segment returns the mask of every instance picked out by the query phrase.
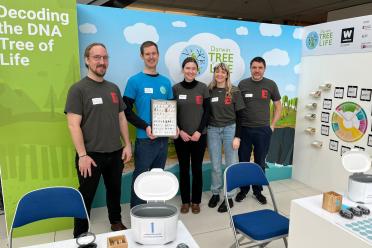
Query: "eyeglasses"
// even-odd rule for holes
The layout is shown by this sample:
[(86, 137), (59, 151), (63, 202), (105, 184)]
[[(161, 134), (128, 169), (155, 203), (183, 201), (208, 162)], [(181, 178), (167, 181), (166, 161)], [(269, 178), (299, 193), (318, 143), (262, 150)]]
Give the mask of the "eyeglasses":
[(109, 57), (110, 56), (106, 56), (94, 55), (95, 56), (89, 56), (94, 59), (92, 60), (99, 61), (102, 59), (105, 61), (108, 61)]

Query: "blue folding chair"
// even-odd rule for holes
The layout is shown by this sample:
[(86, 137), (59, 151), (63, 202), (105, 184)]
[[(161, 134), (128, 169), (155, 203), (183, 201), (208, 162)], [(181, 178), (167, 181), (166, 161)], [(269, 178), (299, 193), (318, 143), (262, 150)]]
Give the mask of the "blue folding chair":
[(43, 188), (28, 192), (18, 202), (9, 234), (9, 247), (12, 248), (12, 234), (14, 229), (36, 221), (46, 219), (58, 217), (74, 217), (88, 220), (88, 226), (90, 231), (89, 216), (86, 209), (82, 195), (78, 190), (70, 187), (61, 187), (57, 186), (55, 187), (51, 187)]
[[(278, 213), (277, 206), (271, 189), (269, 183), (260, 166), (254, 163), (246, 162), (240, 162), (242, 163), (233, 164), (227, 167), (224, 173), (224, 189), (225, 201), (228, 202), (227, 193), (228, 192), (238, 187), (250, 185), (264, 185), (268, 187), (275, 211), (268, 209), (261, 210), (232, 215), (229, 204), (226, 203), (235, 239), (235, 247), (237, 248), (244, 245), (249, 245), (245, 247), (253, 247), (255, 246), (264, 247), (272, 241), (274, 240), (283, 238), (285, 246), (287, 247), (287, 240), (289, 225), (289, 219)], [(240, 242), (247, 237), (250, 241), (243, 243)], [(243, 236), (238, 239), (237, 234), (241, 234)]]

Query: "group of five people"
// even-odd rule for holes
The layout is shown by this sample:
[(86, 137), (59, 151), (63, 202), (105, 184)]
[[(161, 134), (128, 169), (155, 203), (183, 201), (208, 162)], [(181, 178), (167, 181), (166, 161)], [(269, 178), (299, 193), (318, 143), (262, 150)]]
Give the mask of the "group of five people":
[[(129, 78), (122, 98), (117, 85), (103, 79), (109, 65), (106, 47), (100, 43), (93, 43), (86, 48), (84, 55), (85, 64), (88, 70), (87, 76), (71, 86), (67, 98), (65, 111), (71, 136), (76, 150), (75, 164), (79, 181), (79, 190), (83, 197), (89, 214), (101, 174), (106, 188), (106, 197), (109, 218), (113, 232), (127, 228), (122, 224), (120, 201), (122, 171), (125, 163), (131, 159), (132, 154), (127, 121), (136, 127), (136, 134), (130, 208), (145, 202), (135, 194), (133, 185), (135, 180), (140, 174), (153, 168), (164, 168), (167, 159), (168, 145), (168, 138), (154, 136), (151, 127), (151, 99), (177, 100), (177, 136), (173, 138), (180, 169), (181, 213), (188, 213), (190, 209), (195, 214), (199, 213), (203, 186), (202, 163), (207, 145), (212, 165), (211, 184), (212, 197), (207, 205), (212, 208), (217, 206), (223, 186), (222, 179), (222, 154), (224, 153), (226, 166), (238, 162), (250, 161), (253, 146), (254, 160), (264, 170), (271, 134), (280, 116), (281, 107), (279, 91), (274, 81), (263, 77), (266, 68), (265, 59), (256, 56), (250, 63), (251, 77), (241, 81), (237, 87), (233, 86), (230, 77), (230, 72), (227, 65), (220, 63), (214, 67), (212, 81), (208, 86), (204, 83), (196, 80), (199, 68), (197, 60), (189, 56), (182, 62), (183, 81), (172, 85), (168, 79), (157, 72), (159, 53), (157, 44), (151, 41), (145, 41), (140, 48), (140, 55), (144, 63), (144, 70)], [(74, 237), (76, 237), (88, 230), (87, 220), (75, 219)], [(260, 186), (252, 186), (255, 198), (262, 204), (266, 204), (266, 198), (262, 195)], [(249, 190), (248, 186), (241, 188), (235, 199), (242, 202)], [(219, 213), (228, 211), (224, 200), (218, 208)], [(228, 203), (232, 208), (234, 192), (228, 192)], [(270, 100), (274, 102), (274, 113), (270, 121)], [(190, 186), (190, 165), (192, 174), (192, 182)]]

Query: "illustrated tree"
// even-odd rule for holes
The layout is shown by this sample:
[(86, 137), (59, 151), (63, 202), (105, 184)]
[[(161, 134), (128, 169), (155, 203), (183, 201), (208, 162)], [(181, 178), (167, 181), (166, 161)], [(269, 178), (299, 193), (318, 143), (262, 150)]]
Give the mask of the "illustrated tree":
[(289, 111), (288, 102), (288, 96), (284, 95), (282, 98), (282, 116), (283, 118), (287, 116)]
[[(206, 59), (205, 55), (202, 51), (201, 49), (185, 49), (185, 51), (181, 54), (187, 57), (191, 57), (195, 59), (199, 65), (204, 65), (206, 63)], [(201, 67), (199, 66), (198, 69), (198, 73), (200, 73)]]
[(297, 111), (297, 109), (298, 97), (294, 97), (296, 98), (293, 98), (293, 106), (295, 111)]

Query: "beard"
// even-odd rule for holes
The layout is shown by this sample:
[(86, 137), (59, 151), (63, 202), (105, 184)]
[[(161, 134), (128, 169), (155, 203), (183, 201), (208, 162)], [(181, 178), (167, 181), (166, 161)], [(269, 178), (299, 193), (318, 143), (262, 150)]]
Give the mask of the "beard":
[[(103, 77), (106, 74), (107, 66), (103, 65), (99, 65), (94, 68), (90, 67), (89, 70), (94, 74), (99, 77)], [(101, 71), (100, 68), (103, 68)]]
[(261, 80), (263, 77), (263, 75), (261, 74), (253, 74), (252, 78), (257, 81)]

